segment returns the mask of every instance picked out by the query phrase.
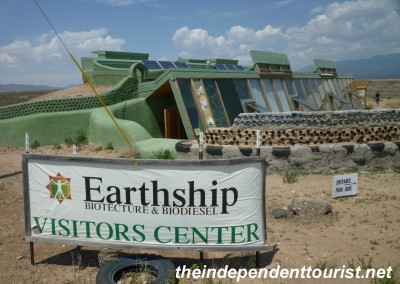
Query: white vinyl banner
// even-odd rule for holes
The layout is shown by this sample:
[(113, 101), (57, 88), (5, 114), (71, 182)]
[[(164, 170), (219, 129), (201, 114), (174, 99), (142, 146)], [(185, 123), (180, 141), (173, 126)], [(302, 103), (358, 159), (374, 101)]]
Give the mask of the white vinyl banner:
[(253, 160), (249, 162), (219, 164), (192, 162), (142, 162), (138, 160), (130, 164), (125, 163), (121, 164), (110, 159), (111, 163), (93, 159), (41, 159), (36, 156), (27, 160), (28, 203), (30, 223), (26, 238), (66, 240), (71, 243), (110, 243), (125, 246), (136, 245), (159, 246), (202, 246), (242, 246), (263, 245), (265, 241), (265, 233), (263, 189), (264, 179), (262, 162)]

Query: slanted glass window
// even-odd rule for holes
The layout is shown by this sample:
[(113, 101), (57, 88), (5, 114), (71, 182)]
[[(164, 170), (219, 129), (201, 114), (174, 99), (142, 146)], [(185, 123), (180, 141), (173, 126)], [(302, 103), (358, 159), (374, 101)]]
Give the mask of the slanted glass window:
[(198, 78), (197, 80), (193, 80), (193, 83), (195, 91), (197, 95), (198, 101), (202, 111), (207, 127), (216, 127), (214, 119), (212, 115), (211, 109), (209, 105), (208, 99), (205, 93), (203, 86)]
[(310, 79), (309, 82), (310, 82), (311, 90), (314, 96), (314, 98), (316, 102), (318, 108), (321, 108), (322, 103), (322, 99), (323, 99), (325, 94), (321, 95), (318, 90), (317, 84), (315, 79)]
[(333, 79), (333, 83), (336, 89), (337, 93), (337, 95), (343, 98), (345, 98), (345, 96), (343, 95), (347, 94), (347, 92), (343, 92), (343, 89), (341, 88), (340, 87), (337, 79)]
[(313, 95), (310, 88), (308, 83), (308, 79), (303, 79), (301, 80), (305, 91), (307, 95), (307, 101), (313, 105), (315, 105), (315, 101), (313, 97)]
[[(328, 92), (332, 93), (332, 94), (337, 96), (338, 95), (333, 84), (333, 80), (331, 79), (327, 80), (327, 81), (329, 88), (330, 91)], [(331, 98), (334, 104), (336, 110), (339, 110), (340, 108), (340, 103), (337, 99), (333, 98)]]
[(324, 86), (324, 82), (320, 79), (316, 79), (316, 80), (318, 91), (321, 95), (322, 101), (324, 105), (323, 110), (327, 111), (332, 110), (329, 103), (327, 98), (326, 93)]
[(337, 83), (340, 89), (343, 96), (349, 103), (344, 105), (344, 109), (350, 109), (357, 108), (355, 104), (351, 104), (352, 99), (349, 95), (349, 92), (351, 92), (351, 90), (347, 88), (346, 84), (344, 79), (337, 79)]
[(251, 96), (248, 89), (247, 83), (245, 79), (235, 79), (233, 80), (237, 91), (241, 100), (246, 99), (251, 99)]
[(274, 79), (273, 82), (277, 91), (278, 95), (282, 105), (283, 111), (288, 112), (292, 111), (291, 110), (289, 102), (284, 89), (283, 86), (282, 81), (279, 79)]
[(228, 117), (230, 123), (233, 124), (234, 120), (240, 113), (244, 112), (240, 99), (233, 80), (231, 79), (219, 79), (215, 81), (217, 81), (217, 85), (224, 105), (227, 113)]
[(208, 79), (207, 80), (203, 79), (203, 83), (209, 100), (210, 105), (212, 109), (213, 113), (217, 126), (222, 127), (229, 126), (229, 124), (227, 121), (221, 100), (217, 91), (216, 85), (214, 80)]
[[(297, 97), (297, 96), (296, 92), (293, 86), (293, 81), (290, 79), (284, 79), (283, 83), (286, 88), (287, 92), (289, 96), (290, 97), (288, 98)], [(297, 111), (299, 110), (297, 106), (299, 105), (295, 103), (293, 103), (296, 112)]]
[(274, 94), (273, 87), (270, 79), (263, 79), (262, 82), (265, 91), (269, 102), (269, 104), (271, 107), (271, 111), (274, 112), (280, 112), (280, 109), (276, 98)]
[(302, 105), (303, 111), (308, 112), (312, 112), (312, 110), (306, 106), (303, 105), (303, 107)]
[(306, 96), (303, 89), (301, 84), (300, 79), (294, 79), (295, 86), (298, 94), (301, 99), (306, 100)]
[(197, 136), (199, 135), (201, 131), (204, 131), (204, 127), (202, 125), (197, 107), (196, 106), (192, 92), (191, 85), (191, 81), (189, 80), (178, 80), (178, 84), (187, 113), (193, 129), (195, 133), (196, 137)]
[(338, 79), (338, 80), (340, 83), (343, 89), (347, 91), (345, 92), (351, 92), (353, 91), (351, 87), (352, 86), (348, 84), (346, 79)]
[(347, 89), (343, 79), (337, 79), (338, 88), (339, 88), (341, 93), (342, 93), (344, 98), (348, 99), (348, 92), (351, 91)]
[(253, 95), (254, 95), (254, 99), (257, 105), (262, 108), (265, 112), (269, 112), (270, 111), (267, 105), (263, 95), (260, 83), (261, 82), (257, 79), (250, 79), (249, 81)]
[(357, 109), (363, 109), (362, 105), (361, 104), (359, 99), (355, 96), (353, 96), (352, 99), (353, 104), (356, 110)]

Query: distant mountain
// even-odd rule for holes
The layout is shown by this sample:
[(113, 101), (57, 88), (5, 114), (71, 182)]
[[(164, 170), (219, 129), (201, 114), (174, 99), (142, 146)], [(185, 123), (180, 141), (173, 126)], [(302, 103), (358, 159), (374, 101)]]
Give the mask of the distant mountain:
[(44, 85), (34, 85), (14, 84), (3, 84), (5, 85), (0, 84), (0, 92), (12, 92), (31, 91), (51, 90), (57, 90), (61, 88), (52, 87)]
[[(366, 59), (348, 60), (336, 61), (335, 63), (339, 74), (352, 74), (357, 79), (384, 79), (400, 78), (400, 53), (398, 54), (391, 54), (374, 56), (374, 57)], [(297, 70), (301, 72), (305, 72), (314, 71), (316, 67), (314, 65), (310, 65), (305, 67)]]

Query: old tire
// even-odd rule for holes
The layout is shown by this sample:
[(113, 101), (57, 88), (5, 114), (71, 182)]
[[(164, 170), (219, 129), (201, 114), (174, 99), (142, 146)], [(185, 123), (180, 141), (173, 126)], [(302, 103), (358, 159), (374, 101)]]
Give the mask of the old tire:
[(175, 267), (173, 263), (169, 260), (165, 259), (148, 259), (138, 258), (134, 259), (126, 258), (119, 258), (114, 261), (112, 261), (101, 267), (96, 277), (96, 284), (110, 284), (117, 283), (118, 279), (122, 277), (124, 273), (139, 271), (139, 270), (144, 268), (149, 269), (156, 278), (152, 283), (158, 284), (165, 283), (170, 283), (174, 281), (175, 273)]

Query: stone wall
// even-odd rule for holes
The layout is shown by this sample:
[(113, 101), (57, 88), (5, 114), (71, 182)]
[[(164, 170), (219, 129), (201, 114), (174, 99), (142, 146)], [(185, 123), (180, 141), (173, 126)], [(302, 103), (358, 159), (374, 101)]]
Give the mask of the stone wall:
[[(326, 144), (315, 146), (298, 145), (286, 147), (260, 147), (260, 155), (265, 156), (267, 164), (267, 170), (270, 172), (283, 172), (295, 170), (301, 170), (307, 172), (315, 172), (324, 173), (347, 170), (356, 168), (360, 170), (379, 170), (400, 169), (400, 142), (388, 142), (384, 143), (354, 144)], [(250, 147), (205, 145), (203, 152), (203, 159), (211, 159), (234, 158), (253, 156), (257, 155), (257, 149)], [(199, 144), (185, 144), (185, 142), (176, 143), (177, 159), (199, 159)]]

